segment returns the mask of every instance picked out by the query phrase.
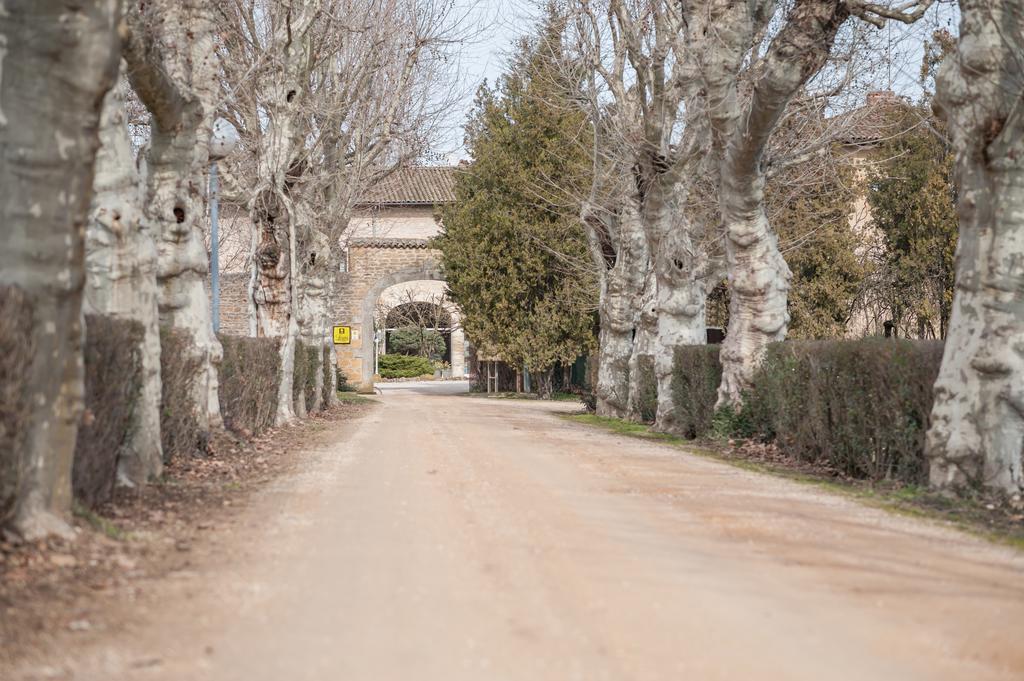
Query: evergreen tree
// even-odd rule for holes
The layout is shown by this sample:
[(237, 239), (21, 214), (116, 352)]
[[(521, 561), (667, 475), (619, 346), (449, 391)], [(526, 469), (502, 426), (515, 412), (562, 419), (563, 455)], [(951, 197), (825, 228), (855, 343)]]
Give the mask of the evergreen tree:
[(473, 165), (456, 181), (456, 203), (442, 212), (443, 234), (437, 239), (451, 296), (462, 307), (464, 331), (479, 347), (517, 365), (524, 365), (538, 377), (542, 394), (550, 391), (552, 368), (556, 362), (571, 362), (594, 347), (594, 311), (597, 295), (596, 281), (590, 270), (585, 235), (578, 218), (580, 205), (570, 197), (574, 188), (589, 185), (588, 156), (577, 138), (586, 134), (586, 120), (572, 102), (579, 85), (571, 62), (562, 54), (560, 36), (564, 22), (552, 8), (536, 37), (518, 41), (519, 55), (494, 88), (481, 87), (465, 135)]
[(897, 128), (910, 131), (886, 142), (879, 150), (880, 163), (869, 179), (869, 198), (874, 223), (883, 238), (884, 248), (882, 267), (883, 296), (899, 335), (944, 338), (948, 329), (952, 300), (955, 268), (954, 261), (958, 230), (952, 174), (952, 157), (940, 122), (932, 116), (928, 106), (904, 107), (894, 112)]

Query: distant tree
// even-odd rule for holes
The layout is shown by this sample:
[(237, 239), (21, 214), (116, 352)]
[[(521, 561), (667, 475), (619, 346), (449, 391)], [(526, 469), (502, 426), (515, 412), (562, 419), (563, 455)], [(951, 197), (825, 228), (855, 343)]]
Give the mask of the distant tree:
[(879, 148), (881, 161), (869, 177), (869, 198), (874, 224), (883, 239), (883, 251), (881, 267), (882, 297), (891, 312), (898, 335), (945, 339), (948, 330), (952, 303), (958, 226), (952, 177), (953, 156), (944, 132), (944, 124), (933, 116), (927, 106), (908, 107), (894, 112), (896, 129), (907, 129), (907, 133), (893, 137)]
[(550, 391), (552, 370), (556, 362), (571, 362), (594, 346), (594, 311), (597, 293), (576, 201), (554, 191), (555, 184), (579, 187), (588, 183), (588, 156), (575, 138), (586, 130), (586, 121), (571, 101), (578, 87), (561, 51), (561, 23), (553, 10), (536, 37), (519, 41), (517, 58), (495, 88), (481, 87), (467, 128), (466, 143), (472, 159), (471, 171), (462, 174), (456, 184), (456, 203), (442, 213), (444, 231), (438, 240), (450, 293), (463, 310), (463, 327), (475, 343), (515, 364), (525, 364), (538, 378), (542, 395)]
[[(847, 326), (860, 298), (868, 268), (859, 252), (863, 240), (851, 223), (850, 218), (856, 193), (852, 166), (831, 148), (809, 159), (768, 176), (765, 189), (766, 210), (779, 238), (779, 245), (791, 272), (787, 308), (790, 315), (788, 337), (800, 339), (842, 338), (846, 335)], [(708, 294), (708, 326), (725, 328), (729, 326), (730, 285), (724, 280)], [(827, 119), (791, 116), (773, 142), (775, 148), (794, 143), (793, 137), (807, 133), (807, 127), (827, 125)]]
[(811, 163), (796, 167), (779, 177), (770, 179), (766, 191), (766, 200), (773, 211), (772, 220), (779, 234), (781, 247), (792, 274), (788, 302), (790, 317), (789, 338), (842, 338), (846, 333), (847, 325), (859, 296), (866, 268), (857, 252), (860, 240), (850, 221), (854, 192), (849, 169), (840, 163)]

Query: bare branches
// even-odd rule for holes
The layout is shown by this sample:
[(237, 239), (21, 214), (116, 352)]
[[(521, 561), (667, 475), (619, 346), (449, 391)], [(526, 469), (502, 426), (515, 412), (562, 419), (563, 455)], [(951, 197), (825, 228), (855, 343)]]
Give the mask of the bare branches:
[(850, 15), (855, 16), (870, 24), (880, 28), (884, 26), (887, 20), (892, 20), (907, 24), (911, 24), (921, 19), (936, 0), (913, 0), (894, 6), (888, 6), (857, 0), (846, 0), (846, 5)]

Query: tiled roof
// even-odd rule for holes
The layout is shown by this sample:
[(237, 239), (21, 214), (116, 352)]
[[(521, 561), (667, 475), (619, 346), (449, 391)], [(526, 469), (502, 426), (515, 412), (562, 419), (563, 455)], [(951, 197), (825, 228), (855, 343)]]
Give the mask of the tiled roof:
[(369, 188), (358, 200), (358, 204), (365, 206), (380, 205), (434, 205), (454, 202), (455, 198), (454, 190), (455, 180), (461, 168), (452, 166), (420, 166), (397, 170), (375, 185)]
[(349, 239), (348, 247), (367, 248), (422, 248), (424, 249), (429, 247), (429, 240), (425, 239), (407, 238), (390, 238), (363, 237)]
[(904, 131), (905, 127), (893, 113), (897, 109), (908, 106), (907, 102), (890, 92), (869, 93), (865, 105), (847, 113), (836, 116), (828, 121), (837, 135), (836, 139), (841, 143), (856, 146), (868, 146), (877, 144), (892, 136)]

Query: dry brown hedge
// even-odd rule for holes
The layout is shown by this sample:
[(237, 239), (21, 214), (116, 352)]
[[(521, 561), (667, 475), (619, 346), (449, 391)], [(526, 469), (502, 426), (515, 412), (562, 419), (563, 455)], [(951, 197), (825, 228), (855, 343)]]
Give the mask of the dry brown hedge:
[(20, 288), (12, 286), (0, 286), (0, 526), (10, 519), (24, 478), (24, 462), (21, 456), (30, 413), (27, 387), (29, 382), (35, 344), (31, 335), (33, 308), (29, 296)]
[(220, 340), (223, 347), (223, 358), (220, 370), (219, 402), (225, 425), (228, 429), (247, 437), (261, 434), (274, 425), (277, 410), (281, 368), (280, 341), (274, 338), (255, 338), (221, 335)]
[(134, 411), (142, 383), (141, 345), (145, 329), (140, 322), (97, 315), (86, 315), (84, 355), (85, 410), (77, 435), (72, 475), (72, 485), (75, 498), (90, 509), (110, 499), (116, 482), (118, 459), (132, 432)]
[(161, 378), (162, 382), (161, 437), (164, 460), (168, 462), (181, 455), (193, 455), (200, 446), (204, 436), (194, 409), (193, 395), (202, 365), (191, 336), (188, 332), (164, 326), (161, 330)]

